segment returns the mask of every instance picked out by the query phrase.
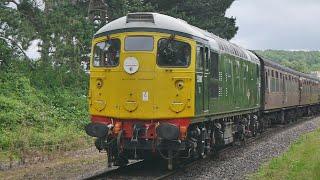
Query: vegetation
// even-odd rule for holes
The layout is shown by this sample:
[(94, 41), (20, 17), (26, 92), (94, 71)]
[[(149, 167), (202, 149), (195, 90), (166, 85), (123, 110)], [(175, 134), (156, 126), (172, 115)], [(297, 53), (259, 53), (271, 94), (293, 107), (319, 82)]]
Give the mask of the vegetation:
[(254, 177), (253, 179), (311, 179), (318, 180), (320, 176), (320, 128), (318, 130), (309, 134), (302, 136), (295, 144), (291, 146), (288, 152), (279, 157), (273, 159), (266, 165), (262, 167), (259, 171)]
[(256, 50), (257, 53), (286, 66), (294, 69), (301, 72), (309, 73), (312, 71), (320, 71), (320, 51), (294, 51), (274, 50), (270, 50), (262, 51)]
[[(86, 147), (88, 139), (83, 130), (84, 125), (88, 123), (87, 102), (86, 96), (87, 76), (83, 73), (82, 77), (69, 77), (73, 75), (69, 73), (57, 73), (54, 69), (38, 67), (34, 64), (33, 71), (30, 71), (30, 67), (28, 63), (23, 61), (14, 61), (12, 60), (5, 70), (1, 69), (0, 74), (0, 159), (7, 158), (20, 158), (23, 154), (32, 149), (40, 149), (45, 147), (50, 151), (50, 145), (57, 145), (71, 147), (67, 144), (73, 143), (73, 148)], [(83, 79), (83, 82), (75, 81), (71, 81), (74, 79)]]

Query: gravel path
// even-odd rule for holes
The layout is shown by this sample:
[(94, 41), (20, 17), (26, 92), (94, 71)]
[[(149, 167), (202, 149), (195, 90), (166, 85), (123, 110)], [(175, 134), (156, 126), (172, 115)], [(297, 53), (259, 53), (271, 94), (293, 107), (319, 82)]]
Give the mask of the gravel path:
[(9, 179), (15, 180), (19, 179), (23, 180), (28, 179), (37, 180), (48, 179), (52, 180), (71, 179), (82, 179), (98, 172), (106, 167), (107, 163), (107, 158), (105, 153), (100, 153), (93, 147), (88, 149), (70, 152), (65, 153), (60, 157), (44, 162), (40, 162), (35, 164), (30, 164), (25, 166), (13, 168), (8, 170), (0, 170), (0, 179), (6, 180)]
[(320, 116), (311, 120), (304, 122), (300, 122), (300, 123), (276, 133), (269, 135), (258, 141), (251, 144), (246, 147), (234, 150), (229, 153), (223, 157), (219, 160), (215, 160), (209, 158), (192, 167), (187, 169), (183, 172), (175, 175), (173, 179), (242, 179), (246, 179), (246, 175), (255, 172), (261, 165), (269, 160), (274, 157), (278, 156), (283, 153), (287, 151), (290, 145), (298, 139), (301, 135), (315, 130), (320, 127)]

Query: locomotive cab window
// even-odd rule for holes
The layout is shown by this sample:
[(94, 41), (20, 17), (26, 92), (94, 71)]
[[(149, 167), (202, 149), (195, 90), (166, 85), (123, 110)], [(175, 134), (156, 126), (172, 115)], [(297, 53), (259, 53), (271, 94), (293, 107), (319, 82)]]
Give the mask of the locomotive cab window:
[(158, 43), (157, 62), (158, 66), (163, 67), (185, 67), (189, 66), (191, 59), (191, 46), (187, 43), (171, 39), (160, 39)]
[(153, 51), (154, 43), (153, 37), (149, 36), (130, 36), (125, 38), (125, 51)]
[(94, 50), (93, 62), (93, 66), (98, 67), (113, 67), (118, 66), (119, 62), (120, 54), (120, 40), (118, 39), (111, 39), (104, 42), (100, 42), (95, 45)]

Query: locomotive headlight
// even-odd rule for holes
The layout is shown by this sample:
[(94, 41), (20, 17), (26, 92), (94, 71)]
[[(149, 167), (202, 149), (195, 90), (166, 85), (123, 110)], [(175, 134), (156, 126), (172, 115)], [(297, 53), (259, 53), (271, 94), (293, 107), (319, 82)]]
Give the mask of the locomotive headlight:
[(99, 88), (99, 89), (103, 86), (103, 82), (102, 79), (97, 79), (96, 84), (97, 88)]
[(183, 89), (184, 85), (184, 81), (182, 80), (177, 80), (175, 83), (176, 88), (180, 90)]

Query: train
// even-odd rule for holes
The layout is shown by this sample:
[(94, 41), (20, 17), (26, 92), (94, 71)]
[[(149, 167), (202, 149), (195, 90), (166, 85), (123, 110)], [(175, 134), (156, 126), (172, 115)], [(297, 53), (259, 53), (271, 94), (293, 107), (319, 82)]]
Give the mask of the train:
[(203, 158), (220, 148), (234, 144), (240, 144), (250, 137), (255, 136), (273, 124), (287, 124), (301, 116), (311, 115), (319, 112), (320, 94), (319, 79), (281, 65), (254, 52), (243, 48), (211, 33), (191, 25), (180, 19), (157, 13), (136, 12), (128, 14), (107, 24), (97, 31), (93, 39), (90, 66), (89, 108), (91, 121), (85, 128), (86, 134), (96, 138), (95, 145), (99, 151), (107, 151), (109, 165), (124, 166), (132, 159), (147, 159), (155, 156), (159, 156), (168, 161), (168, 169), (173, 169), (175, 160), (185, 158)]

